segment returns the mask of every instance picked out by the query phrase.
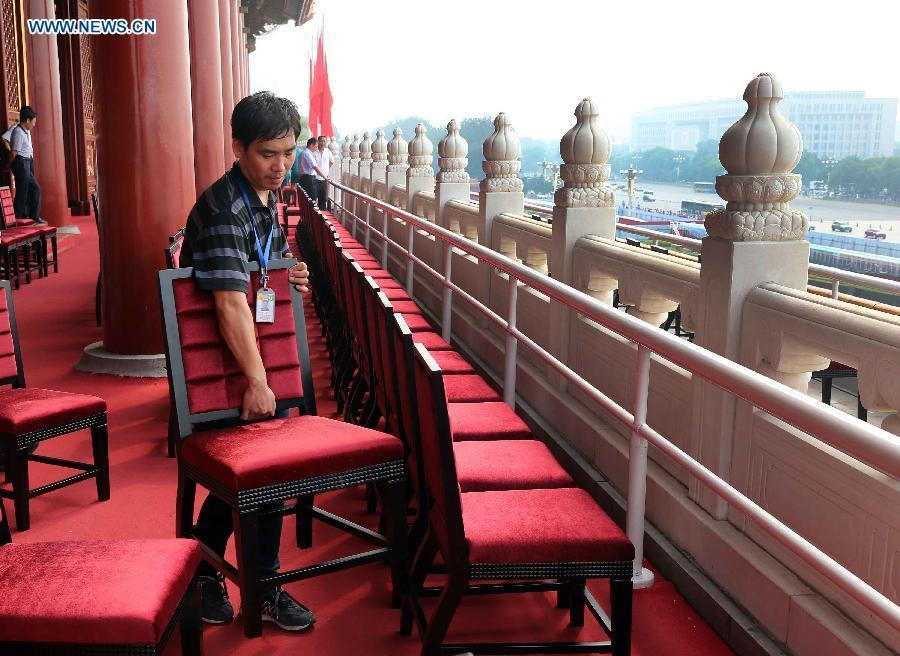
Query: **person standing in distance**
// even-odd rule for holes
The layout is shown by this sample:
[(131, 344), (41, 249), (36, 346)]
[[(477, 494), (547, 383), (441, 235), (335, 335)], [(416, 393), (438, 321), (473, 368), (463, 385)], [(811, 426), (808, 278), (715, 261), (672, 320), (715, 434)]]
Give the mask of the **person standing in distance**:
[[(291, 257), (287, 239), (277, 219), (275, 193), (293, 164), (301, 125), (297, 108), (292, 102), (268, 92), (260, 92), (242, 99), (235, 107), (231, 118), (233, 151), (237, 159), (232, 168), (200, 195), (188, 217), (180, 262), (183, 267), (193, 266), (197, 287), (212, 294), (220, 332), (248, 383), (243, 394), (240, 418), (230, 425), (288, 415), (276, 412), (275, 397), (267, 382), (267, 374), (257, 345), (254, 318), (247, 300), (250, 281), (249, 263), (258, 262), (262, 268), (271, 257)], [(262, 592), (262, 618), (290, 631), (306, 629), (315, 622), (314, 614), (276, 585)], [(211, 493), (202, 505), (195, 530), (198, 537), (222, 556), (233, 529), (230, 506)], [(209, 623), (229, 623), (235, 615), (222, 576), (204, 561), (199, 570), (203, 619)], [(259, 519), (259, 565), (261, 576), (275, 575), (280, 567), (279, 556), (282, 516), (276, 515)], [(306, 264), (300, 261), (289, 270), (289, 280), (302, 292), (307, 292), (308, 274)], [(226, 425), (220, 422), (207, 428), (220, 428)]]
[[(333, 155), (327, 146), (327, 137), (320, 135), (318, 138), (317, 149), (314, 153), (319, 171), (327, 173), (331, 171), (334, 159)], [(327, 183), (329, 176), (317, 172), (316, 177), (316, 187), (317, 195), (315, 199), (320, 210), (328, 210)]]
[(34, 174), (33, 146), (31, 132), (36, 123), (37, 115), (32, 107), (26, 105), (21, 108), (19, 121), (10, 131), (10, 136), (11, 162), (10, 169), (15, 179), (16, 191), (14, 201), (14, 212), (17, 219), (31, 219), (38, 223), (46, 223), (40, 218), (41, 198), (41, 191)]
[(319, 167), (317, 152), (317, 140), (314, 138), (309, 138), (307, 142), (307, 146), (300, 154), (300, 162), (299, 166), (300, 176), (299, 184), (314, 203), (318, 195), (316, 177), (317, 175), (324, 179), (328, 177)]

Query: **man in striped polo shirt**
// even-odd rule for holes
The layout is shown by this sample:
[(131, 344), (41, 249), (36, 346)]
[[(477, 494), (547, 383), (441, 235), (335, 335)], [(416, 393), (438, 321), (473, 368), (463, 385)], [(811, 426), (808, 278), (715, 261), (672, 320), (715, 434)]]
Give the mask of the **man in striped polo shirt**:
[[(237, 160), (229, 171), (200, 195), (188, 218), (180, 261), (182, 267), (193, 266), (197, 286), (212, 293), (220, 331), (249, 384), (242, 400), (241, 421), (266, 419), (275, 415), (275, 397), (267, 382), (266, 372), (256, 342), (254, 320), (247, 299), (250, 278), (249, 263), (271, 258), (292, 257), (285, 234), (277, 220), (275, 192), (292, 166), (301, 125), (297, 108), (292, 102), (267, 92), (259, 92), (243, 99), (235, 107), (232, 116), (233, 150)], [(315, 621), (315, 615), (277, 586), (263, 591), (262, 603), (263, 618), (287, 630), (295, 631), (307, 628)], [(209, 495), (200, 510), (196, 530), (199, 537), (223, 556), (233, 528), (230, 507), (214, 495)], [(210, 623), (229, 623), (235, 615), (222, 576), (204, 561), (199, 572), (204, 620)], [(260, 518), (259, 563), (262, 576), (276, 574), (280, 566), (278, 555), (283, 517), (277, 515)], [(290, 269), (289, 280), (303, 292), (307, 291), (308, 275), (306, 265), (300, 261)]]

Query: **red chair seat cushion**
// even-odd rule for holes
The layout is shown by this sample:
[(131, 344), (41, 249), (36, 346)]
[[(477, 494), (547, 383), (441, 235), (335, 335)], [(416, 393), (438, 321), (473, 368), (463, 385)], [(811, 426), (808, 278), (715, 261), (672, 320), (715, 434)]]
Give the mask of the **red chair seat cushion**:
[(196, 541), (184, 539), (145, 539), (117, 541), (57, 542), (6, 545), (0, 548), (0, 641), (112, 644), (158, 644), (185, 593), (200, 561), (200, 549)]
[(409, 328), (413, 333), (420, 332), (432, 332), (433, 328), (424, 316), (420, 314), (415, 314), (401, 313)]
[(393, 301), (404, 300), (411, 300), (405, 289), (401, 287), (397, 288), (387, 287), (381, 286), (381, 280), (377, 281), (381, 289), (381, 290), (389, 300)]
[(634, 559), (634, 548), (623, 531), (602, 511), (586, 491), (575, 488), (476, 492), (462, 493), (461, 500), (465, 536), (469, 549), (469, 563), (550, 563), (626, 561)]
[(459, 375), (445, 375), (443, 379), (447, 403), (473, 403), (501, 401), (501, 397), (479, 374), (461, 374)]
[(380, 285), (382, 281), (396, 282), (393, 278), (392, 274), (385, 270), (380, 268), (375, 268), (373, 269), (364, 269), (366, 275), (374, 279)]
[(107, 403), (101, 398), (93, 396), (35, 388), (25, 388), (0, 391), (0, 434), (16, 435), (59, 426), (105, 412)]
[(406, 315), (407, 313), (421, 315), (422, 311), (416, 302), (411, 300), (398, 300), (392, 303), (394, 311)]
[(243, 490), (268, 485), (311, 478), (403, 459), (403, 449), (400, 441), (389, 434), (322, 417), (302, 416), (246, 424), (241, 426), (196, 433), (185, 440), (180, 454), (183, 461), (234, 490)]
[(437, 351), (431, 354), (431, 355), (444, 374), (475, 374), (476, 370), (465, 358), (455, 351)]
[(575, 487), (574, 481), (558, 462), (544, 443), (537, 440), (498, 440), (494, 441), (473, 441), (455, 442), (453, 446), (459, 484), (462, 492), (474, 492), (498, 490), (542, 489)]
[(449, 343), (446, 342), (439, 334), (432, 332), (414, 332), (412, 335), (414, 343), (421, 343), (429, 352), (440, 351), (448, 351), (453, 350)]
[(401, 283), (392, 277), (377, 280), (377, 284), (381, 290), (390, 289), (400, 289), (405, 291), (405, 286)]
[(529, 439), (533, 437), (532, 432), (524, 422), (507, 404), (500, 402), (490, 403), (448, 403), (448, 409), (451, 431), (454, 441), (479, 440), (518, 440)]

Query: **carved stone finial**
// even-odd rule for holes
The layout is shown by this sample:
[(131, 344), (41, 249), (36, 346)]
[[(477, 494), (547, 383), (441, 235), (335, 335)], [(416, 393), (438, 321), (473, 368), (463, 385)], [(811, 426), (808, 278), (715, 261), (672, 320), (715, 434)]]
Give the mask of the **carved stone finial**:
[(372, 144), (370, 137), (369, 132), (364, 132), (362, 140), (360, 144), (360, 160), (371, 160)]
[(384, 130), (379, 128), (376, 132), (376, 138), (372, 144), (371, 153), (373, 162), (381, 162), (386, 163), (388, 155), (388, 143), (384, 136)]
[(329, 137), (327, 146), (332, 154), (334, 160), (337, 160), (339, 157), (339, 149), (336, 141), (333, 137)]
[(521, 192), (523, 188), (523, 181), (517, 176), (521, 168), (521, 163), (518, 159), (521, 149), (520, 141), (505, 113), (501, 112), (494, 120), (494, 132), (483, 142), (483, 150), (484, 160), (482, 166), (486, 176), (480, 183), (481, 192)]
[(560, 176), (564, 183), (564, 187), (555, 191), (554, 195), (555, 205), (562, 207), (615, 207), (615, 198), (613, 190), (605, 184), (610, 175), (610, 167), (608, 163), (611, 153), (611, 147), (609, 138), (596, 121), (599, 114), (597, 106), (590, 98), (584, 98), (575, 109), (576, 123), (560, 140), (560, 153), (564, 163), (560, 169)]
[(802, 156), (803, 142), (798, 129), (783, 116), (777, 106), (783, 97), (781, 85), (772, 74), (762, 73), (749, 83), (743, 97), (748, 106), (746, 114), (727, 130), (720, 141), (719, 158), (728, 173), (716, 178), (716, 192), (727, 201), (726, 208), (706, 215), (705, 224), (709, 235), (735, 241), (801, 241), (808, 230), (808, 218), (803, 212), (791, 209), (789, 203), (800, 193), (802, 177), (792, 172)]
[(465, 169), (468, 164), (468, 142), (460, 135), (458, 122), (454, 119), (447, 124), (447, 135), (438, 143), (439, 163), (440, 171), (438, 175), (438, 182), (456, 182), (469, 183), (469, 176)]
[(408, 159), (409, 165), (408, 176), (413, 177), (434, 177), (434, 171), (432, 167), (433, 145), (426, 135), (426, 129), (423, 124), (419, 123), (415, 129), (415, 138), (408, 145)]
[(351, 143), (349, 135), (344, 137), (345, 138), (341, 146), (341, 155), (342, 159), (348, 159), (350, 156), (350, 151)]
[(358, 161), (360, 157), (360, 142), (358, 134), (354, 134), (352, 140), (350, 144), (350, 155), (351, 161)]
[(407, 149), (408, 143), (402, 138), (403, 130), (398, 127), (393, 130), (393, 137), (388, 146), (388, 171), (405, 171), (408, 165), (407, 160), (408, 154)]

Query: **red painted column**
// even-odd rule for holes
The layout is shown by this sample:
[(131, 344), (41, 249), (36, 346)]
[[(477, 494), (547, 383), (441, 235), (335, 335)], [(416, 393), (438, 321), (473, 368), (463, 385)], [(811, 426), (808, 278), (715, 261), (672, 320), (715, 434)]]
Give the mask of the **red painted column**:
[(235, 91), (234, 98), (235, 104), (241, 100), (245, 95), (241, 84), (240, 65), (239, 66), (241, 49), (240, 36), (240, 13), (236, 0), (231, 0), (230, 4), (231, 16), (232, 58), (231, 62), (232, 68), (231, 73)]
[(187, 3), (152, 0), (90, 0), (89, 9), (91, 18), (151, 18), (157, 21), (157, 34), (142, 36), (92, 36), (94, 51), (92, 74), (97, 128), (97, 167), (103, 235), (103, 343), (107, 351), (123, 354), (157, 354), (163, 352), (156, 272), (165, 266), (163, 253), (168, 236), (184, 225), (195, 198), (194, 178), (193, 127), (190, 119), (191, 95)]
[(226, 166), (221, 145), (225, 142), (222, 85), (220, 62), (219, 13), (218, 2), (188, 2), (190, 49), (191, 95), (192, 104), (195, 188), (198, 196), (224, 173)]
[(234, 159), (231, 143), (231, 115), (235, 104), (234, 97), (234, 86), (231, 65), (232, 54), (231, 23), (231, 11), (229, 5), (233, 4), (234, 0), (218, 0), (219, 8), (220, 69), (223, 104), (223, 125), (224, 131), (223, 148), (224, 160), (229, 168)]
[(246, 51), (246, 38), (244, 32), (244, 16), (243, 12), (239, 12), (238, 41), (240, 47), (239, 51), (240, 55), (238, 59), (238, 67), (241, 83), (242, 92), (243, 96), (248, 95), (248, 88), (246, 72), (244, 66)]
[[(33, 133), (35, 174), (41, 189), (41, 214), (51, 225), (60, 226), (70, 223), (64, 150), (64, 137), (62, 121), (62, 104), (57, 39), (56, 35), (34, 35), (28, 34), (26, 40), (30, 96), (30, 103), (39, 115)], [(55, 18), (53, 0), (29, 0), (26, 4), (26, 14), (28, 18)]]

